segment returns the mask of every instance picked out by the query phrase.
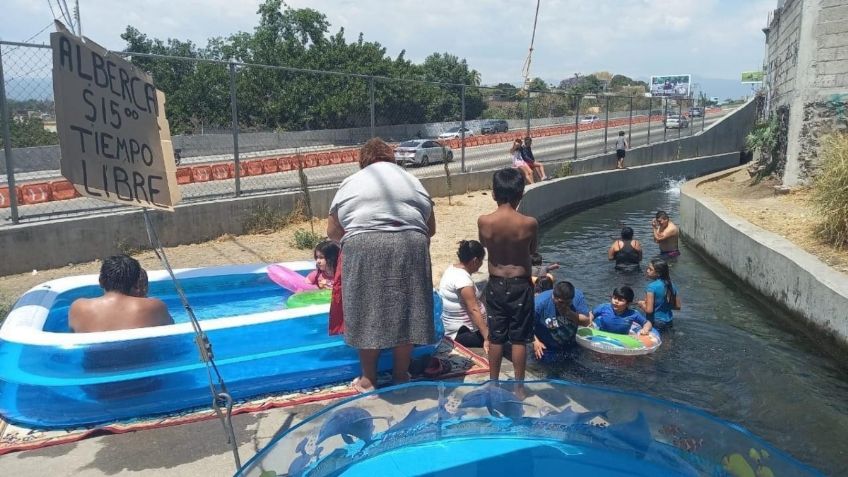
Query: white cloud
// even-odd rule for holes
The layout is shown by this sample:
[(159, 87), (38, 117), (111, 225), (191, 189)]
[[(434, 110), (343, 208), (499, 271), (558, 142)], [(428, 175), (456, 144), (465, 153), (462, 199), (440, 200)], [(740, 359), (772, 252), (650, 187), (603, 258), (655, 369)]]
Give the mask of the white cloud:
[[(579, 73), (606, 70), (644, 78), (652, 74), (685, 73), (718, 78), (737, 78), (740, 71), (758, 67), (762, 61), (764, 39), (760, 29), (765, 24), (767, 12), (776, 6), (776, 0), (733, 2), (726, 0), (545, 0), (541, 3), (531, 74), (553, 82)], [(287, 0), (293, 8), (315, 8), (328, 16), (333, 34), (342, 26), (350, 42), (363, 32), (366, 40), (380, 42), (392, 58), (405, 49), (409, 60), (420, 61), (433, 52), (449, 52), (467, 59), (470, 65), (482, 73), (484, 83), (519, 82), (530, 39), (536, 2), (532, 0), (433, 0), (426, 2), (407, 0)], [(119, 36), (129, 24), (152, 37), (189, 39), (203, 46), (210, 37), (252, 30), (257, 21), (256, 10), (261, 0), (81, 0), (83, 33), (111, 49), (125, 46)], [(3, 40), (20, 41), (32, 35), (52, 20), (46, 3), (29, 0), (5, 0)], [(49, 30), (35, 40), (46, 42)]]

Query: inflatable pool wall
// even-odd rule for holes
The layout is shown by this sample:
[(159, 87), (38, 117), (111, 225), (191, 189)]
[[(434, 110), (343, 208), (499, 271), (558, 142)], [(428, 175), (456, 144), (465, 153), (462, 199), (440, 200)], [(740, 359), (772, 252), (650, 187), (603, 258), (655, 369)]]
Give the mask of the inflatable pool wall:
[[(62, 428), (81, 426), (209, 406), (211, 399), (205, 367), (199, 356), (191, 323), (119, 331), (75, 334), (67, 331), (67, 307), (76, 296), (100, 296), (96, 275), (61, 278), (32, 288), (16, 303), (0, 329), (0, 415), (7, 421), (34, 428)], [(273, 305), (264, 311), (251, 312), (249, 306), (234, 315), (204, 317), (200, 322), (212, 345), (216, 363), (234, 399), (244, 399), (267, 393), (306, 389), (325, 384), (348, 381), (360, 374), (357, 352), (344, 344), (342, 336), (328, 336), (328, 304), (286, 309), (283, 304), (287, 295), (267, 278), (265, 265), (243, 265), (175, 271), (198, 317), (217, 306), (240, 300), (248, 305), (262, 300)], [(177, 320), (179, 302), (166, 272), (149, 272), (151, 295), (164, 299)], [(284, 265), (303, 274), (315, 268), (313, 262), (292, 262)], [(436, 334), (432, 341), (437, 342), (443, 331), (439, 317), (441, 302), (436, 294)], [(415, 358), (434, 353), (436, 344), (414, 348)], [(382, 372), (391, 369), (391, 354), (387, 352), (380, 356), (379, 367)]]
[(484, 475), (488, 477), (592, 475), (598, 477), (627, 475), (648, 476), (758, 477), (773, 476), (805, 477), (822, 475), (737, 425), (725, 422), (697, 409), (642, 395), (556, 380), (524, 383), (528, 398), (518, 399), (510, 382), (478, 384), (439, 382), (420, 382), (379, 390), (380, 400), (358, 396), (326, 408), (279, 434), (238, 471), (236, 477), (263, 477), (270, 475), (325, 477), (436, 475)]

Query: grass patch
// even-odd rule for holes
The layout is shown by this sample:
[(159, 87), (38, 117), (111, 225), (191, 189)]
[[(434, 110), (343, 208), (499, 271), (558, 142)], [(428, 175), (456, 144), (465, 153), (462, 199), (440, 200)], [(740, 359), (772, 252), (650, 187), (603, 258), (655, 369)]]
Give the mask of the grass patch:
[(812, 192), (813, 203), (823, 220), (817, 228), (818, 235), (828, 243), (839, 248), (845, 247), (848, 243), (848, 135), (841, 133), (834, 133), (823, 138), (820, 153), (821, 161), (819, 170), (814, 181)]
[(133, 245), (125, 238), (119, 238), (116, 242), (116, 247), (120, 253), (124, 254), (131, 257), (135, 255), (144, 251), (146, 247)]
[(266, 203), (261, 203), (252, 207), (242, 224), (243, 229), (245, 234), (266, 234), (278, 231), (292, 224), (300, 223), (306, 220), (304, 201), (298, 200), (293, 210), (287, 214), (276, 208), (272, 207)]
[(319, 243), (324, 240), (324, 237), (312, 231), (304, 229), (297, 229), (294, 234), (294, 241), (292, 245), (298, 249), (312, 249)]
[(8, 299), (4, 296), (0, 295), (0, 325), (4, 321), (6, 317), (11, 310), (13, 304), (11, 300)]
[(558, 170), (554, 173), (553, 177), (554, 179), (559, 178), (567, 177), (573, 175), (573, 166), (572, 162), (566, 161), (561, 164)]

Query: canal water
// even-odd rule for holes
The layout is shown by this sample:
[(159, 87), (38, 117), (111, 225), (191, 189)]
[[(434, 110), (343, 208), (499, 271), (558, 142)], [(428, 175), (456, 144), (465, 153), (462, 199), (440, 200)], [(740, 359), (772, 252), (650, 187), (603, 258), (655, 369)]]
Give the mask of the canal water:
[[(699, 407), (717, 416), (739, 424), (801, 460), (830, 475), (848, 475), (848, 365), (822, 349), (819, 342), (793, 318), (769, 305), (766, 299), (716, 268), (681, 241), (682, 256), (671, 261), (671, 278), (682, 294), (683, 309), (675, 314), (673, 329), (664, 333), (664, 343), (655, 354), (640, 357), (616, 358), (577, 348), (552, 364), (530, 366), (539, 375), (639, 392)], [(646, 259), (656, 256), (659, 247), (652, 240), (650, 222), (657, 210), (666, 210), (675, 223), (679, 218), (679, 183), (670, 182), (666, 187), (602, 205), (546, 226), (541, 233), (540, 252), (546, 262), (559, 262), (558, 278), (571, 280), (585, 294), (591, 308), (608, 300), (614, 286), (631, 285), (641, 300), (647, 281), (643, 273), (628, 275), (614, 270), (606, 252), (624, 224), (633, 228), (644, 249)]]

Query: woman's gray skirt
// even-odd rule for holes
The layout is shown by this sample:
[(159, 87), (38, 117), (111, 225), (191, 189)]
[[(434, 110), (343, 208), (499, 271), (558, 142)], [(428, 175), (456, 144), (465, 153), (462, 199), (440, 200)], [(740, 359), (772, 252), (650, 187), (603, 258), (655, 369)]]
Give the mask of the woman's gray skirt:
[(343, 248), (342, 289), (345, 329), (344, 337), (347, 344), (358, 349), (384, 349), (403, 344), (427, 344), (435, 341), (432, 276), (428, 237), (417, 230), (394, 232), (372, 232), (357, 234), (345, 240)]

